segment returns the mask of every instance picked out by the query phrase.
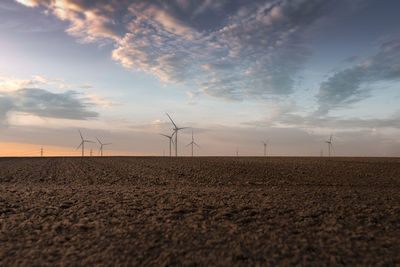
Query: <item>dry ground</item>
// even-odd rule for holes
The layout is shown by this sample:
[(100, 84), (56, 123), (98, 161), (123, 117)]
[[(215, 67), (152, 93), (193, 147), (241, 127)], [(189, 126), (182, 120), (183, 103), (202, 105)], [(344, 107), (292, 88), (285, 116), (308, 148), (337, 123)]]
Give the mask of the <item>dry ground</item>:
[(341, 158), (201, 158), (104, 157), (100, 158), (0, 158), (0, 266), (19, 265), (86, 265), (90, 264), (119, 265), (282, 265), (334, 265), (339, 264), (400, 265), (400, 159)]

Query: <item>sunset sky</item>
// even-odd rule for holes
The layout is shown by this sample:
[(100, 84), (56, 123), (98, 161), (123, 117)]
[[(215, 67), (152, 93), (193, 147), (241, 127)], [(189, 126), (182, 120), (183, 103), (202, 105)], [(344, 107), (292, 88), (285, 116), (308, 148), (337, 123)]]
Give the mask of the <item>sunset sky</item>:
[[(179, 126), (192, 127), (196, 141), (202, 148), (195, 150), (195, 155), (234, 155), (237, 148), (242, 156), (261, 156), (263, 152), (262, 139), (269, 138), (268, 154), (279, 156), (319, 156), (322, 151), (327, 156), (327, 146), (325, 142), (332, 133), (335, 156), (400, 156), (400, 0), (350, 0), (270, 0), (266, 1), (222, 0), (172, 0), (168, 1), (122, 0), (0, 0), (0, 156), (38, 156), (42, 146), (46, 155), (81, 155), (75, 148), (80, 144), (79, 128), (87, 139), (95, 141), (95, 137), (113, 144), (105, 148), (105, 155), (168, 155), (168, 140), (159, 134), (172, 134), (172, 126), (164, 112), (169, 113)], [(179, 132), (179, 155), (190, 155), (191, 129)], [(89, 144), (86, 153), (91, 149), (97, 156), (98, 144)]]

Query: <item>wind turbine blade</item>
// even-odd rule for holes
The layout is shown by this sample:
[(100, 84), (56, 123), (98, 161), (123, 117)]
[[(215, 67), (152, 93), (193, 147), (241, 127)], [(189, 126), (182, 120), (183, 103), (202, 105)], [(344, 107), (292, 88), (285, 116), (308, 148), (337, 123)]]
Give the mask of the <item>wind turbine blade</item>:
[(78, 128), (78, 131), (82, 140), (83, 140), (83, 137), (81, 132)]
[(188, 144), (187, 143), (186, 147), (191, 145), (192, 143), (192, 142)]
[(201, 147), (196, 143), (194, 141), (194, 145), (195, 145), (199, 148)]
[(89, 140), (83, 140), (83, 142), (92, 143), (96, 143), (96, 142)]
[(81, 142), (77, 148), (74, 150), (77, 150), (81, 147), (83, 142)]
[(169, 118), (173, 124), (175, 128), (179, 128), (177, 126), (172, 119), (168, 113), (165, 114), (169, 117)]
[(168, 138), (170, 138), (172, 137), (165, 134), (159, 134)]
[(95, 137), (100, 145), (101, 144), (102, 144), (100, 140), (96, 137)]

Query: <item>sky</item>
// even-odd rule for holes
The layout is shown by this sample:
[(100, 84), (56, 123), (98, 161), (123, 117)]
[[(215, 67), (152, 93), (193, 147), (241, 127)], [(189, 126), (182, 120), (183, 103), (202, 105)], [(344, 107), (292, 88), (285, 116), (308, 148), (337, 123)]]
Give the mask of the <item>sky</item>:
[[(238, 150), (240, 156), (263, 156), (263, 140), (268, 140), (268, 156), (328, 156), (328, 146), (326, 142), (333, 134), (334, 156), (400, 156), (400, 15), (400, 2), (396, 0), (339, 0), (335, 1), (315, 0), (203, 0), (130, 0), (1, 0), (0, 5), (0, 156), (39, 156), (41, 146), (47, 156), (60, 155), (79, 156), (80, 129), (85, 139), (96, 141), (96, 137), (105, 143), (113, 143), (104, 149), (104, 155), (169, 155), (168, 139), (159, 134), (172, 134), (172, 125), (165, 113), (169, 113), (179, 127), (189, 127), (178, 132), (179, 155), (190, 156), (191, 131), (200, 148), (195, 148), (195, 156), (234, 156)], [(86, 146), (86, 154), (98, 155), (99, 144), (91, 143)]]

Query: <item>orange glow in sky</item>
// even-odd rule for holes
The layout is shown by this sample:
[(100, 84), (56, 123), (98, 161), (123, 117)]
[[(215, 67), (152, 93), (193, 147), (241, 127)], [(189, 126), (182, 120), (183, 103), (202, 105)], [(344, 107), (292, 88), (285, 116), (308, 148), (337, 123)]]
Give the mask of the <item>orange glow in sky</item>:
[[(42, 146), (22, 143), (0, 143), (0, 157), (40, 157), (41, 153)], [(77, 149), (69, 147), (53, 146), (43, 146), (43, 156), (81, 156), (81, 149), (75, 150)], [(139, 154), (135, 153), (130, 153), (118, 151), (104, 150), (104, 156), (119, 156), (117, 155), (135, 156)], [(93, 156), (98, 156), (98, 150), (93, 148), (92, 153)], [(85, 156), (90, 156), (90, 149), (85, 149)]]

